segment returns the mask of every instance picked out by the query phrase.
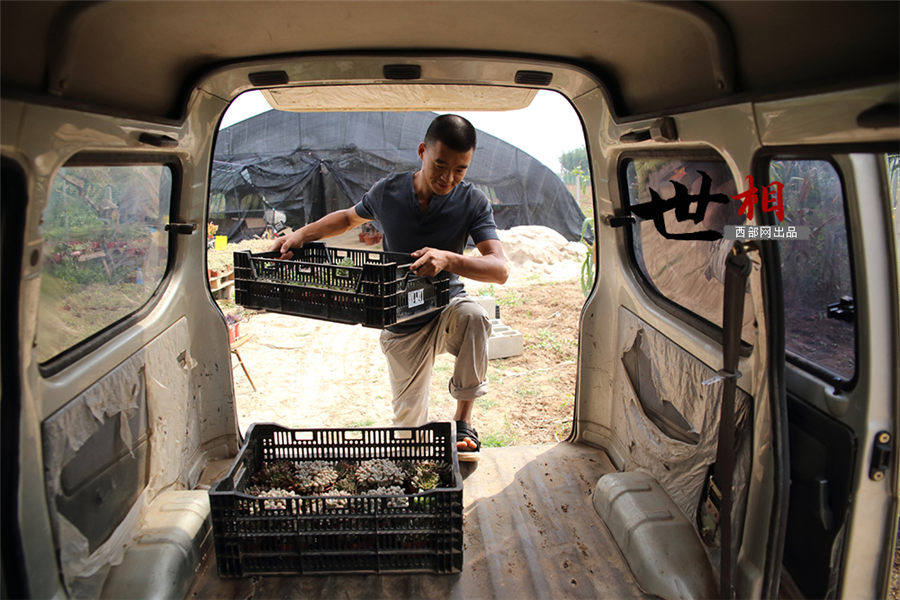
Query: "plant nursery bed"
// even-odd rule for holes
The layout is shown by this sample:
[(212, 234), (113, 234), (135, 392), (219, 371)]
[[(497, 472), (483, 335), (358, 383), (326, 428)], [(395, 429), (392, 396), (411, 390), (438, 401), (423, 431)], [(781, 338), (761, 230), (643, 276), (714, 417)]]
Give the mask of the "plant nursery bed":
[(432, 278), (415, 276), (409, 268), (414, 260), (409, 254), (353, 249), (328, 247), (321, 243), (312, 243), (292, 250), (293, 258), (282, 261), (279, 252), (252, 253), (248, 251), (234, 252), (235, 284), (235, 302), (247, 308), (259, 309), (375, 328), (382, 328), (442, 309), (449, 301), (449, 275), (443, 272)]
[(252, 424), (240, 451), (227, 475), (211, 487), (209, 493), (218, 573), (224, 578), (266, 574), (390, 573), (412, 572), (455, 573), (462, 569), (462, 479), (458, 468), (454, 423), (429, 423), (418, 428), (290, 429), (271, 424)]

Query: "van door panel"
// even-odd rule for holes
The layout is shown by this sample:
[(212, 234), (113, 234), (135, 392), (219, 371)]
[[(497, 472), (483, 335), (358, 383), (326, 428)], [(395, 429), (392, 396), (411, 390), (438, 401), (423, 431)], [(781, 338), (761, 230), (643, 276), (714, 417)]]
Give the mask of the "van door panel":
[[(885, 576), (890, 558), (890, 506), (897, 493), (889, 478), (876, 482), (868, 478), (869, 452), (876, 432), (893, 430), (891, 390), (896, 389), (897, 339), (896, 335), (897, 291), (891, 244), (890, 200), (884, 197), (879, 163), (884, 155), (872, 153), (846, 153), (823, 147), (802, 149), (768, 149), (762, 165), (769, 182), (784, 178), (784, 225), (808, 225), (812, 231), (809, 241), (789, 240), (782, 243), (786, 347), (785, 379), (788, 402), (791, 484), (784, 561), (786, 569), (803, 594), (810, 597), (877, 597)], [(827, 307), (841, 296), (847, 296), (856, 309), (847, 323), (833, 323)]]
[[(3, 124), (14, 124), (1, 130), (3, 149), (21, 163), (27, 181), (27, 199), (17, 334), (22, 362), (22, 409), (19, 451), (19, 523), (30, 534), (22, 539), (29, 593), (40, 598), (57, 595), (96, 596), (111, 562), (118, 561), (123, 541), (138, 531), (141, 514), (163, 487), (192, 488), (206, 460), (236, 453), (237, 438), (227, 333), (220, 311), (205, 286), (205, 235), (182, 236), (167, 232), (162, 225), (172, 221), (203, 224), (212, 142), (211, 132), (228, 102), (201, 92), (192, 97), (184, 122), (159, 123), (44, 104), (3, 100)], [(132, 229), (119, 231), (115, 212), (108, 212), (110, 197), (104, 181), (96, 181), (100, 194), (91, 196), (101, 220), (108, 219), (114, 242), (147, 236), (169, 245), (156, 264), (166, 263), (162, 280), (151, 280), (143, 268), (145, 284), (160, 283), (148, 302), (126, 317), (111, 312), (106, 327), (78, 341), (47, 362), (34, 347), (44, 279), (64, 262), (103, 266), (99, 254), (110, 247), (66, 248), (86, 243), (76, 235), (49, 234), (50, 220), (45, 213), (58, 189), (53, 180), (68, 167), (138, 166), (134, 173), (146, 172), (148, 164), (172, 166), (171, 203), (162, 208), (165, 194), (133, 194), (128, 185), (113, 188), (113, 207), (126, 207)], [(141, 275), (133, 266), (112, 281), (116, 266), (129, 265), (130, 257), (148, 255), (126, 253), (124, 263), (106, 260), (111, 299)], [(178, 144), (164, 149), (140, 143), (138, 133), (169, 136)], [(108, 236), (100, 235), (89, 242), (102, 244)], [(83, 225), (72, 218), (61, 227)], [(60, 313), (43, 311), (53, 321)], [(81, 214), (93, 214), (84, 205)]]
[[(139, 401), (137, 406), (120, 413), (119, 418), (106, 419), (100, 427), (78, 450), (72, 458), (62, 469), (59, 493), (56, 499), (56, 505), (62, 516), (68, 519), (88, 538), (89, 551), (93, 552), (108, 536), (126, 514), (147, 482), (149, 452), (146, 397), (142, 384), (137, 394)], [(68, 407), (52, 418), (64, 418)], [(45, 421), (43, 432), (51, 430), (51, 426)], [(130, 431), (126, 434), (120, 430), (126, 426)]]
[(53, 523), (60, 543), (63, 573), (70, 590), (90, 591), (95, 582), (85, 577), (106, 566), (117, 554), (153, 498), (159, 491), (174, 484), (190, 488), (197, 482), (182, 480), (196, 459), (200, 444), (196, 400), (192, 392), (191, 372), (195, 363), (189, 354), (190, 340), (187, 319), (182, 318), (42, 423), (42, 435), (47, 493)]
[[(624, 470), (642, 470), (653, 475), (692, 523), (696, 523), (696, 515), (704, 482), (710, 465), (715, 462), (720, 413), (722, 381), (707, 385), (702, 383), (715, 377), (715, 371), (625, 308), (620, 306), (618, 345), (622, 357), (614, 381), (613, 430), (625, 457)], [(736, 440), (737, 453), (735, 482), (745, 482), (750, 468), (750, 440), (752, 436), (752, 398), (739, 388), (735, 398), (735, 413), (739, 434)], [(648, 396), (657, 395), (659, 405), (665, 405), (669, 414), (683, 420), (686, 429), (675, 436), (658, 426), (659, 418), (653, 418), (647, 409)], [(747, 485), (738, 484), (734, 515), (741, 514)], [(631, 367), (630, 353), (638, 352), (646, 360), (637, 360), (638, 370)], [(671, 429), (676, 423), (666, 423), (666, 429)]]
[(796, 583), (807, 596), (818, 598), (833, 594), (833, 577), (825, 576), (835, 553), (840, 554), (840, 548), (835, 549), (835, 543), (842, 534), (849, 509), (853, 467), (855, 461), (857, 441), (851, 429), (811, 406), (792, 394), (788, 394), (789, 435), (791, 454), (791, 490), (788, 517), (788, 534), (785, 545), (784, 562)]

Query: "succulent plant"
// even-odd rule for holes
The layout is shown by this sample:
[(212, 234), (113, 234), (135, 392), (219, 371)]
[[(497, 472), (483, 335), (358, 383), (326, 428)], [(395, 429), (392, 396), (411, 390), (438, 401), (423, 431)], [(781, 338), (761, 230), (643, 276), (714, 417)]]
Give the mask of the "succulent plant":
[(340, 474), (333, 487), (333, 491), (339, 491), (347, 493), (349, 495), (355, 495), (359, 493), (359, 486), (355, 477), (355, 471), (348, 473)]
[[(395, 485), (393, 486), (389, 486), (379, 487), (365, 492), (365, 495), (386, 495), (390, 496), (399, 495), (401, 496), (405, 494), (404, 490), (400, 487)], [(409, 507), (409, 499), (405, 497), (398, 498), (387, 498), (387, 507)]]
[[(304, 500), (303, 511), (316, 514), (324, 509), (346, 508), (350, 504), (348, 498), (356, 495), (385, 496), (403, 496), (428, 491), (449, 483), (450, 465), (432, 461), (399, 460), (393, 461), (381, 458), (364, 461), (358, 465), (349, 461), (331, 462), (322, 460), (308, 461), (296, 461), (280, 460), (264, 464), (259, 471), (250, 478), (247, 493), (263, 498), (273, 498), (263, 502), (263, 509), (287, 509), (286, 497), (309, 496), (327, 496), (323, 499)], [(386, 499), (387, 507), (408, 507), (411, 499), (404, 497)], [(259, 503), (254, 503), (250, 509), (251, 515), (259, 510)], [(427, 498), (414, 498), (416, 505)]]
[(396, 464), (401, 470), (404, 474), (405, 480), (410, 481), (415, 477), (417, 470), (418, 461), (408, 460), (403, 461), (398, 461)]
[[(280, 488), (261, 489), (257, 485), (247, 489), (247, 493), (263, 498), (274, 498), (271, 500), (264, 500), (263, 505), (264, 509), (269, 510), (283, 510), (287, 508), (285, 497), (296, 497), (296, 495), (290, 491)], [(250, 506), (250, 514), (255, 514), (258, 509), (258, 504), (254, 502)]]
[(298, 493), (302, 495), (309, 495), (320, 494), (332, 488), (338, 478), (338, 473), (335, 468), (331, 464), (324, 461), (307, 461), (295, 463), (293, 482), (292, 488)]
[(378, 488), (388, 486), (398, 486), (403, 484), (405, 478), (402, 470), (394, 463), (387, 459), (371, 459), (361, 463), (357, 469), (356, 474), (356, 480), (360, 488), (365, 489)]
[(325, 499), (325, 507), (334, 509), (337, 508), (346, 508), (348, 504), (348, 500), (344, 498), (352, 495), (352, 494), (339, 490), (332, 490), (326, 495), (331, 496), (340, 496), (341, 498), (334, 497)]
[(283, 460), (278, 460), (262, 464), (261, 468), (254, 475), (251, 479), (250, 484), (263, 488), (278, 488), (287, 489), (291, 488), (294, 480), (294, 462)]
[(416, 472), (412, 480), (412, 484), (419, 492), (429, 491), (438, 487), (441, 480), (440, 465), (434, 462), (428, 461), (420, 463), (417, 467)]

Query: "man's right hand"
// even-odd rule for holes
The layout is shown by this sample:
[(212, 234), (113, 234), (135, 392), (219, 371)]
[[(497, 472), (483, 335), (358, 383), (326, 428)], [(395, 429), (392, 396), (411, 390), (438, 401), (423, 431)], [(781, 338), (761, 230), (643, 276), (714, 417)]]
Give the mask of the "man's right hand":
[(300, 229), (291, 233), (275, 239), (272, 245), (270, 246), (269, 251), (277, 251), (281, 253), (280, 259), (289, 259), (293, 257), (293, 253), (291, 252), (291, 248), (299, 247), (303, 245), (302, 236), (300, 236)]
[(276, 239), (270, 247), (270, 251), (279, 251), (282, 259), (290, 259), (293, 255), (290, 248), (298, 248), (307, 243), (342, 234), (352, 228), (371, 220), (357, 215), (354, 206), (346, 209), (335, 211), (314, 222), (303, 226), (292, 233)]

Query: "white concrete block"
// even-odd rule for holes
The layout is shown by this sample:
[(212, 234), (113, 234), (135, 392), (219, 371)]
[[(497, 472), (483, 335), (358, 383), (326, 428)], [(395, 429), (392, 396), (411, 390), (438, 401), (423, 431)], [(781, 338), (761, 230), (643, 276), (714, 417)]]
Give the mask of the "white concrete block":
[(493, 320), (495, 316), (496, 312), (496, 301), (494, 297), (490, 296), (472, 296), (472, 298), (482, 306), (487, 313), (488, 317)]
[(488, 356), (489, 360), (517, 356), (522, 354), (524, 350), (524, 338), (521, 333), (505, 325), (498, 319), (491, 319), (492, 327), (492, 334), (489, 340)]

